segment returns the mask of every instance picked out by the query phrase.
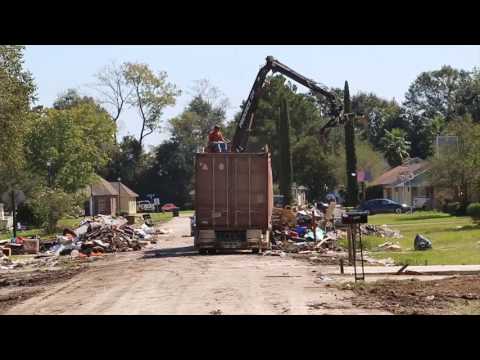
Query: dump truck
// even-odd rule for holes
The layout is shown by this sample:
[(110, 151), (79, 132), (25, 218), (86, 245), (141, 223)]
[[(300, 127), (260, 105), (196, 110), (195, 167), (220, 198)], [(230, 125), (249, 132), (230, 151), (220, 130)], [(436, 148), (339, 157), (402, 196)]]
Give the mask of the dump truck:
[(260, 68), (236, 126), (232, 142), (227, 145), (228, 152), (210, 152), (206, 149), (195, 156), (195, 209), (194, 246), (201, 254), (214, 253), (221, 249), (261, 251), (270, 247), (271, 219), (273, 204), (273, 185), (270, 153), (267, 146), (260, 152), (247, 152), (248, 139), (254, 126), (254, 115), (267, 75), (270, 71), (283, 74), (307, 87), (315, 94), (327, 98), (329, 120), (320, 130), (320, 137), (328, 129), (344, 121), (343, 107), (336, 94), (289, 68), (271, 56), (267, 56), (265, 65)]

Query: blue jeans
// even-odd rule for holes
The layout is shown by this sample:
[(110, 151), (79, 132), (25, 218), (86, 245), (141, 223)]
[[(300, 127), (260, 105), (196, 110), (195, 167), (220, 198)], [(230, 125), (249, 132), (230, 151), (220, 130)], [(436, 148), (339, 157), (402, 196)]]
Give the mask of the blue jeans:
[(213, 152), (218, 153), (227, 152), (227, 144), (223, 142), (212, 142), (211, 144), (211, 148)]

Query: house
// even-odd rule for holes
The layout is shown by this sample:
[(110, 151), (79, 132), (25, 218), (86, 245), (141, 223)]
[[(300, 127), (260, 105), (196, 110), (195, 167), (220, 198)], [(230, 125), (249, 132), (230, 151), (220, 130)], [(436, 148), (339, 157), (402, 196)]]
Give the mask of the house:
[(117, 194), (120, 193), (119, 212), (121, 214), (127, 214), (131, 215), (136, 214), (137, 210), (137, 198), (139, 195), (134, 192), (124, 184), (120, 182), (110, 182), (113, 188), (117, 190)]
[(0, 203), (0, 231), (10, 231), (13, 227), (13, 218), (14, 217), (5, 215), (4, 208), (4, 204), (2, 203)]
[(382, 194), (383, 198), (387, 198), (398, 202), (420, 207), (435, 207), (435, 198), (434, 189), (429, 180), (429, 162), (418, 158), (414, 158), (408, 160), (401, 165), (393, 168), (389, 170), (380, 176), (371, 183), (371, 187), (375, 187), (380, 191), (376, 192)]
[(136, 198), (139, 196), (126, 186), (120, 182), (110, 182), (98, 176), (98, 180), (87, 189), (87, 193), (89, 197), (88, 206), (88, 213), (94, 215), (102, 214), (115, 216), (116, 215), (125, 213), (130, 215), (136, 213)]

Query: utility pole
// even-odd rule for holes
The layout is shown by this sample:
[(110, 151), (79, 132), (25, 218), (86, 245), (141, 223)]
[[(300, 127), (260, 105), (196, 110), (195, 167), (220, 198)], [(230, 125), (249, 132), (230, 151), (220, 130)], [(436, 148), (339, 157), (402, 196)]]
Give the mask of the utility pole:
[(278, 130), (279, 134), (280, 144), (279, 150), (280, 156), (280, 167), (279, 182), (280, 192), (284, 197), (284, 205), (290, 205), (292, 201), (292, 161), (290, 149), (290, 130), (288, 106), (287, 100), (283, 97), (281, 104), (279, 124)]
[[(357, 165), (355, 146), (355, 136), (353, 118), (348, 116), (344, 126), (345, 136), (346, 165), (347, 185), (347, 191), (346, 202), (348, 206), (356, 206), (358, 203), (358, 186), (356, 169)], [(344, 95), (344, 114), (351, 114), (351, 106), (348, 82), (345, 80)]]

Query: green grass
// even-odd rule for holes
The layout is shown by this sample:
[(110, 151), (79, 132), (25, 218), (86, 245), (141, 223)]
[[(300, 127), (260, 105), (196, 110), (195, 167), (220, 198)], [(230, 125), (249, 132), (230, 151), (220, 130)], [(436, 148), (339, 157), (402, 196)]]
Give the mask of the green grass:
[[(373, 249), (380, 244), (387, 241), (398, 242), (403, 250), (399, 252), (380, 252), (372, 251), (371, 256), (378, 258), (391, 257), (397, 264), (426, 265), (480, 264), (480, 226), (473, 223), (470, 217), (457, 217), (439, 212), (431, 211), (427, 212), (418, 212), (411, 214), (402, 214), (374, 215), (369, 217), (369, 223), (377, 225), (387, 224), (391, 229), (400, 230), (403, 239), (383, 238), (372, 236), (363, 236), (366, 249)], [(424, 251), (414, 251), (413, 246), (416, 234), (421, 234), (432, 240), (432, 249)]]
[[(80, 222), (84, 218), (66, 218), (60, 220), (57, 225), (57, 230), (59, 231), (49, 234), (42, 228), (34, 228), (24, 231), (17, 231), (17, 236), (24, 237), (32, 237), (36, 235), (44, 239), (50, 238), (62, 232), (64, 228), (76, 228)], [(9, 239), (13, 236), (12, 232), (8, 233), (0, 233), (0, 240)]]
[[(160, 224), (165, 222), (171, 220), (173, 216), (171, 212), (167, 212), (163, 213), (159, 212), (161, 213), (150, 213), (152, 220), (154, 224)], [(180, 211), (180, 216), (189, 216), (193, 215), (194, 211), (192, 210), (184, 210)]]

